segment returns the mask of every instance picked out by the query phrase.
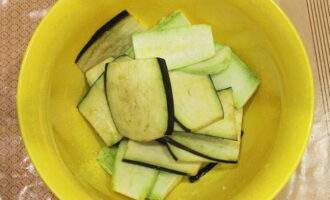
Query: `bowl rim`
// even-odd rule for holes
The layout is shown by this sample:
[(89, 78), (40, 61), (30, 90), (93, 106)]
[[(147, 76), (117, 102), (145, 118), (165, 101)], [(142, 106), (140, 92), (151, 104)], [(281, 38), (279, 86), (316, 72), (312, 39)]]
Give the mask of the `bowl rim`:
[[(18, 79), (17, 94), (17, 100), (16, 102), (18, 118), (19, 125), (25, 147), (33, 165), (40, 176), (54, 195), (60, 199), (70, 199), (72, 195), (71, 191), (60, 191), (60, 185), (56, 184), (50, 184), (49, 178), (53, 172), (49, 171), (40, 170), (40, 164), (41, 160), (36, 158), (33, 153), (34, 151), (32, 147), (33, 143), (29, 138), (29, 132), (25, 123), (25, 119), (22, 115), (23, 105), (22, 101), (23, 101), (22, 95), (24, 88), (23, 79), (22, 81), (24, 75), (28, 69), (30, 52), (32, 51), (36, 39), (39, 35), (45, 24), (47, 24), (50, 18), (65, 6), (66, 1), (62, 0), (58, 0), (52, 7), (37, 27), (34, 32), (25, 51), (23, 59), (21, 65)], [(312, 69), (310, 63), (307, 52), (300, 36), (292, 23), (289, 18), (279, 6), (278, 4), (271, 0), (270, 0), (263, 3), (268, 3), (278, 14), (287, 24), (286, 24), (295, 38), (296, 38), (299, 44), (303, 58), (308, 67), (307, 72), (308, 79), (307, 81), (311, 87), (311, 106), (309, 111), (310, 115), (308, 121), (308, 128), (304, 142), (300, 149), (295, 158), (294, 164), (288, 167), (290, 171), (286, 175), (280, 182), (277, 187), (272, 189), (273, 190), (267, 194), (267, 199), (273, 199), (280, 191), (285, 185), (294, 172), (301, 160), (307, 146), (311, 133), (313, 123), (315, 103), (315, 86)], [(84, 192), (81, 188), (79, 192), (84, 193)], [(83, 195), (82, 195), (82, 197), (88, 197)]]

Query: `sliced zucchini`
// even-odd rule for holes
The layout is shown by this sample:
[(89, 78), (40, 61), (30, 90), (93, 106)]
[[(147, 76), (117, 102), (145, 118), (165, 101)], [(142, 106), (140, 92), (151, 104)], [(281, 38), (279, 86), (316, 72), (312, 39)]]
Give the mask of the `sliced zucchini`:
[(148, 197), (149, 200), (163, 200), (176, 185), (181, 181), (182, 177), (181, 175), (174, 174), (161, 171), (160, 171), (158, 175), (157, 179)]
[(116, 143), (122, 139), (122, 135), (119, 134), (115, 125), (113, 121), (111, 113), (109, 109), (105, 93), (104, 82), (104, 74), (102, 74), (92, 86), (86, 95), (81, 101), (78, 106), (79, 111), (85, 118), (94, 128), (99, 135), (103, 140), (105, 144), (110, 146)]
[[(185, 16), (181, 10), (177, 10), (168, 16), (159, 21), (156, 25), (151, 28), (150, 30), (160, 30), (174, 28), (191, 25), (191, 24), (187, 18)], [(135, 58), (134, 50), (133, 47), (130, 47), (125, 53), (132, 58)]]
[(145, 199), (148, 195), (152, 189), (154, 184), (157, 179), (158, 172), (157, 170), (141, 166), (130, 164), (122, 161), (124, 155), (127, 148), (127, 141), (123, 140), (120, 144), (115, 160), (113, 178), (113, 190), (124, 195), (134, 199)]
[(103, 73), (105, 69), (106, 64), (111, 62), (115, 59), (112, 57), (110, 57), (104, 60), (100, 63), (88, 70), (85, 74), (88, 85), (91, 86), (100, 76)]
[(132, 46), (128, 48), (125, 52), (125, 54), (131, 58), (133, 58), (134, 60), (135, 56), (135, 55), (133, 47)]
[(98, 155), (97, 160), (100, 165), (105, 171), (111, 175), (113, 174), (114, 168), (115, 158), (118, 150), (118, 146), (113, 146), (109, 147), (107, 146), (103, 148), (102, 148)]
[(239, 149), (239, 141), (228, 140), (217, 137), (202, 135), (190, 133), (180, 132), (175, 132), (171, 135), (166, 137), (167, 142), (177, 147), (187, 151), (193, 154), (215, 161), (219, 162), (232, 163), (237, 163), (238, 159)]
[(78, 55), (75, 61), (81, 70), (85, 72), (89, 69), (107, 58), (112, 57), (117, 57), (124, 54), (131, 44), (131, 34), (139, 32), (144, 31), (144, 28), (125, 10), (120, 13), (109, 21), (98, 30), (91, 38), (83, 48)]
[(206, 25), (194, 25), (192, 26), (188, 26), (172, 29), (153, 30), (140, 33), (133, 34), (132, 38), (135, 55), (136, 58), (145, 58), (160, 57), (165, 59), (169, 70), (180, 68), (189, 65), (196, 63), (209, 58), (215, 55), (215, 48), (214, 48), (212, 32), (210, 26)]
[(212, 76), (211, 77), (215, 87), (218, 90), (222, 90), (231, 87), (233, 90), (234, 104), (236, 108), (240, 108), (244, 106), (244, 105), (254, 93), (258, 87), (260, 83), (256, 76), (249, 69), (235, 54), (232, 54), (231, 62), (228, 68), (220, 73)]
[(233, 98), (232, 89), (229, 88), (218, 92), (218, 95), (223, 107), (224, 113), (224, 118), (220, 120), (215, 122), (210, 125), (199, 130), (195, 131), (196, 133), (220, 137), (233, 140), (237, 140), (238, 137), (236, 129), (235, 110), (235, 108), (233, 102)]
[(176, 11), (160, 20), (157, 24), (150, 29), (151, 30), (158, 30), (171, 29), (180, 27), (187, 26), (191, 25), (190, 21), (187, 18), (183, 13), (181, 10), (176, 10)]
[(219, 73), (224, 70), (228, 67), (231, 60), (232, 56), (231, 57), (232, 52), (230, 48), (226, 46), (222, 45), (218, 43), (215, 43), (215, 55), (212, 57), (208, 59), (179, 69), (181, 71), (187, 72), (190, 73), (200, 74), (204, 75), (215, 74)]
[(196, 173), (198, 174), (194, 176), (190, 176), (189, 179), (190, 182), (193, 183), (200, 179), (202, 177), (214, 168), (218, 163), (210, 163), (200, 169), (198, 173)]
[(211, 80), (209, 76), (203, 75), (198, 75), (177, 71), (170, 71), (170, 77), (172, 88), (174, 102), (175, 112), (175, 117), (182, 125), (188, 129), (193, 131), (198, 130), (210, 124), (223, 118), (223, 112), (221, 104), (218, 97)]
[(202, 163), (189, 163), (185, 162), (175, 161), (172, 157), (166, 146), (160, 143), (155, 141), (146, 143), (141, 143), (130, 140), (128, 143), (126, 152), (124, 157), (124, 161), (131, 163), (164, 171), (171, 173), (183, 175), (195, 175), (199, 169)]
[(163, 59), (151, 58), (153, 59), (145, 59), (117, 62), (113, 62), (106, 71), (106, 90), (109, 104), (113, 119), (119, 132), (124, 136), (137, 141), (151, 141), (160, 138), (165, 134), (169, 134), (173, 131), (174, 117), (173, 101), (170, 82), (165, 62)]
[(203, 157), (193, 154), (183, 149), (177, 147), (169, 143), (168, 144), (170, 150), (173, 154), (177, 160), (187, 162), (213, 162), (213, 160), (207, 159)]

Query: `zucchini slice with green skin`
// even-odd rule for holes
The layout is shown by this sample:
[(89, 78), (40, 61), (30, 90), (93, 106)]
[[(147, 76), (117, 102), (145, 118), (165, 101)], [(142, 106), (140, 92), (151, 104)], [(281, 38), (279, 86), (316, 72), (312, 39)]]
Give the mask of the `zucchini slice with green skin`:
[(77, 107), (80, 112), (84, 117), (92, 126), (103, 140), (105, 144), (110, 146), (116, 143), (122, 139), (122, 135), (120, 135), (115, 125), (107, 102), (104, 85), (104, 74), (102, 74), (91, 87), (85, 96), (81, 101)]
[(119, 133), (128, 138), (138, 141), (151, 141), (162, 137), (166, 134), (172, 134), (174, 122), (174, 116), (173, 99), (171, 90), (171, 86), (165, 61), (162, 59), (152, 58), (118, 62), (113, 62), (106, 71), (106, 89), (107, 97), (112, 116)]
[(120, 13), (105, 24), (95, 33), (83, 48), (78, 55), (75, 61), (80, 69), (84, 72), (96, 65), (107, 58), (112, 57), (117, 57), (124, 54), (126, 50), (130, 47), (131, 43), (131, 34), (139, 32), (146, 30), (125, 10)]
[(185, 127), (191, 131), (195, 131), (207, 126), (223, 118), (223, 110), (215, 89), (209, 76), (205, 75), (198, 75), (177, 71), (170, 71), (170, 77), (172, 88), (174, 103), (176, 120)]
[[(181, 10), (177, 10), (168, 16), (162, 19), (154, 26), (149, 30), (161, 30), (165, 29), (176, 28), (184, 26), (188, 26), (191, 25), (191, 24)], [(134, 50), (133, 47), (130, 47), (125, 53), (132, 58), (135, 58)]]
[(209, 58), (215, 55), (215, 48), (214, 48), (212, 32), (210, 26), (206, 25), (191, 25), (193, 26), (188, 26), (171, 29), (153, 30), (140, 33), (133, 34), (132, 38), (134, 51), (136, 58), (145, 58), (160, 57), (165, 59), (169, 70), (171, 70), (179, 68), (199, 62)]
[(171, 173), (182, 175), (195, 175), (198, 171), (200, 169), (201, 163), (189, 163), (185, 162), (175, 161), (172, 157), (166, 146), (158, 142), (152, 141), (154, 142), (143, 143), (137, 142), (130, 140), (128, 143), (126, 152), (124, 156), (124, 161), (134, 164), (141, 165), (147, 167), (152, 168)]
[(231, 87), (233, 91), (234, 102), (235, 108), (239, 108), (243, 107), (257, 89), (260, 83), (256, 76), (253, 73), (235, 54), (232, 54), (232, 60), (227, 69), (218, 74), (211, 76), (214, 85), (217, 90), (222, 90)]
[(239, 141), (228, 140), (217, 137), (202, 135), (190, 133), (180, 132), (175, 132), (171, 135), (166, 137), (167, 142), (177, 147), (187, 151), (191, 153), (207, 159), (219, 162), (230, 163), (237, 163), (240, 145)]
[(196, 131), (195, 132), (199, 134), (203, 134), (213, 136), (224, 138), (226, 139), (237, 140), (238, 137), (236, 129), (235, 109), (233, 101), (233, 94), (231, 88), (223, 90), (222, 90), (218, 92), (218, 95), (223, 107), (224, 113), (224, 118), (220, 120), (215, 122), (208, 126)]
[(166, 198), (166, 197), (177, 184), (182, 180), (182, 176), (180, 175), (160, 171), (158, 175), (157, 179), (153, 187), (153, 188), (148, 196), (148, 199), (151, 200), (162, 200)]
[(125, 54), (131, 58), (134, 59), (135, 57), (135, 55), (133, 47), (129, 47), (129, 49), (125, 51)]
[(128, 61), (132, 60), (132, 58), (126, 55), (122, 55), (118, 57), (113, 61), (117, 62)]
[(232, 52), (230, 48), (226, 46), (222, 45), (218, 43), (215, 43), (215, 55), (212, 57), (204, 61), (202, 61), (198, 63), (181, 68), (178, 70), (190, 73), (200, 74), (204, 75), (217, 74), (224, 70), (229, 66), (232, 56)]
[(115, 160), (113, 176), (113, 187), (112, 185), (113, 190), (126, 196), (131, 198), (136, 199), (142, 200), (146, 198), (152, 189), (157, 179), (158, 174), (157, 170), (127, 163), (123, 161), (123, 157), (127, 148), (127, 140), (123, 140), (119, 145), (119, 148)]
[(171, 29), (180, 27), (189, 26), (192, 24), (190, 22), (181, 10), (176, 10), (176, 11), (160, 20), (157, 24), (153, 26), (150, 30), (158, 30)]
[(91, 86), (100, 76), (100, 75), (104, 73), (106, 64), (111, 62), (115, 60), (114, 59), (113, 57), (110, 57), (104, 60), (100, 63), (88, 70), (85, 74), (88, 85)]
[(177, 147), (169, 143), (168, 142), (168, 146), (170, 150), (173, 154), (176, 159), (177, 160), (187, 162), (213, 162), (212, 160), (208, 159), (205, 158), (191, 153), (183, 149)]
[(105, 171), (111, 175), (113, 174), (114, 168), (115, 158), (118, 150), (118, 146), (116, 145), (114, 146), (109, 147), (107, 146), (102, 148), (98, 155), (97, 160), (100, 165)]
[[(148, 199), (153, 200), (163, 200), (168, 194), (182, 179), (182, 175), (179, 175), (161, 171), (160, 170), (154, 185), (148, 196)], [(113, 146), (111, 147), (106, 147), (102, 148), (98, 155), (97, 160), (98, 162), (105, 171), (111, 175), (113, 174), (114, 168), (115, 158), (118, 150), (118, 146)]]

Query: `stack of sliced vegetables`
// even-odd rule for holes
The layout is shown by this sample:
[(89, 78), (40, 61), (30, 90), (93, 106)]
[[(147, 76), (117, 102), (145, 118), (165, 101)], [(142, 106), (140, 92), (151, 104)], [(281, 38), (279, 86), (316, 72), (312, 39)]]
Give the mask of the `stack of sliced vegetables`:
[(184, 176), (188, 176), (191, 182), (195, 181), (219, 163), (237, 163), (239, 158), (241, 139), (243, 107), (257, 89), (259, 82), (257, 78), (229, 47), (214, 41), (212, 34), (211, 27), (207, 25), (191, 25), (180, 9), (165, 18), (149, 30), (145, 30), (127, 11), (123, 11), (107, 23), (98, 31), (92, 37), (79, 54), (76, 60), (78, 67), (85, 73), (90, 89), (78, 105), (78, 109), (85, 118), (95, 129), (106, 145), (100, 152), (97, 159), (99, 163), (112, 177), (112, 190), (134, 199), (143, 199), (160, 200), (165, 198)]

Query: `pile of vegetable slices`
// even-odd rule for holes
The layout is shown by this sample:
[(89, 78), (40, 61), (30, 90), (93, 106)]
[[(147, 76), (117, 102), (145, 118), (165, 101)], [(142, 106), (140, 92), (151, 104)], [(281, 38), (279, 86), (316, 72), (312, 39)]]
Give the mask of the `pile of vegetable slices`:
[(97, 159), (99, 163), (112, 177), (112, 190), (134, 199), (143, 199), (160, 200), (165, 198), (184, 176), (188, 176), (191, 182), (195, 181), (218, 163), (238, 163), (240, 150), (243, 110), (244, 104), (248, 101), (259, 85), (258, 79), (238, 57), (232, 52), (231, 48), (213, 40), (211, 27), (207, 25), (192, 25), (180, 10), (164, 18), (151, 28), (146, 30), (126, 11), (121, 12), (97, 31), (79, 54), (76, 60), (78, 67), (85, 73), (90, 89), (78, 105), (78, 109), (85, 118), (94, 128), (106, 145), (100, 152)]

